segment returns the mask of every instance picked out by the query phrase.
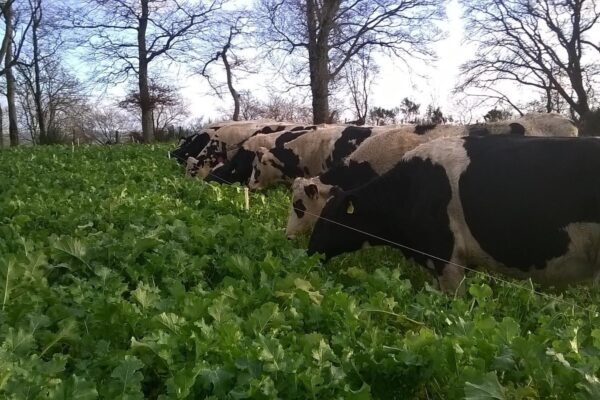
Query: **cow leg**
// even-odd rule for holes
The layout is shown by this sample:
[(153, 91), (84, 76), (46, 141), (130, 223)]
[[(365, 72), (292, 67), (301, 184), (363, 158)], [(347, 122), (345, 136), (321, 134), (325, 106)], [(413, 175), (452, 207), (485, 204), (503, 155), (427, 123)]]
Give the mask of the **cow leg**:
[(464, 295), (465, 293), (465, 282), (464, 284), (465, 273), (464, 269), (452, 264), (439, 262), (435, 264), (438, 282), (441, 290), (446, 293)]

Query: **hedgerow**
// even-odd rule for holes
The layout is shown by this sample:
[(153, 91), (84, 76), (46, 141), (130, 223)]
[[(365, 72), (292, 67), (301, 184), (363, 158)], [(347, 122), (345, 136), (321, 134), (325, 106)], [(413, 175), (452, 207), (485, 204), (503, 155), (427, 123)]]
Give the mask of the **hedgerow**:
[(180, 167), (166, 157), (167, 146), (118, 146), (110, 147), (42, 147), (0, 151), (0, 397), (10, 399), (139, 399), (143, 398), (314, 399), (599, 399), (600, 325), (597, 289), (584, 287), (539, 295), (524, 281), (499, 282), (482, 274), (468, 274), (466, 296), (447, 296), (428, 286), (429, 277), (389, 247), (369, 249), (322, 264), (317, 256), (307, 257), (304, 247), (306, 240), (287, 241), (284, 232), (289, 197), (285, 187), (251, 196), (250, 209), (246, 211), (243, 190), (237, 186), (220, 186), (184, 178)]

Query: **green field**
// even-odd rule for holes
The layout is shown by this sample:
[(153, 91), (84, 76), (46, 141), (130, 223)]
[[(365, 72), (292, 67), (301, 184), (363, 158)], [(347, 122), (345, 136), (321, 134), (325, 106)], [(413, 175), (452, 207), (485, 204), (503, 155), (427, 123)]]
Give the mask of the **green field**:
[(317, 256), (308, 258), (303, 248), (306, 238), (291, 243), (284, 236), (289, 196), (284, 187), (251, 196), (251, 210), (245, 211), (243, 190), (238, 187), (222, 187), (184, 178), (180, 167), (166, 157), (168, 146), (118, 146), (110, 147), (47, 147), (0, 150), (0, 399), (140, 399), (144, 398), (281, 399), (600, 399), (600, 341), (599, 290), (580, 287), (547, 298), (532, 292), (530, 282), (515, 281), (521, 288), (470, 273), (466, 297), (444, 295), (427, 285), (428, 277), (396, 251), (385, 248), (368, 249), (322, 265)]

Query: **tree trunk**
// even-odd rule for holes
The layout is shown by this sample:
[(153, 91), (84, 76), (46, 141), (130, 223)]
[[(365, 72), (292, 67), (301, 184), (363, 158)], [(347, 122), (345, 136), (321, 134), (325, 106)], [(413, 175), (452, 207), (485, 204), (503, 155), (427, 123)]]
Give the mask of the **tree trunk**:
[(316, 59), (310, 68), (313, 117), (313, 123), (316, 124), (327, 123), (330, 117), (328, 100), (329, 94), (329, 85), (327, 65), (326, 60)]
[(226, 53), (229, 48), (230, 44), (228, 43), (223, 49), (221, 55), (225, 68), (228, 88), (233, 99), (234, 103), (234, 110), (232, 118), (233, 121), (238, 121), (240, 113), (240, 96), (233, 86), (233, 81), (231, 69)]
[(154, 139), (154, 132), (152, 110), (152, 106), (149, 89), (148, 78), (148, 63), (146, 41), (146, 32), (149, 12), (148, 5), (148, 0), (141, 0), (141, 16), (139, 20), (138, 39), (139, 74), (138, 79), (140, 95), (140, 105), (142, 117), (142, 135), (145, 143), (151, 143)]
[(50, 142), (47, 134), (45, 120), (43, 112), (42, 103), (41, 75), (40, 70), (39, 55), (38, 32), (42, 17), (41, 0), (36, 0), (35, 7), (33, 11), (36, 14), (33, 16), (32, 37), (34, 70), (35, 76), (35, 89), (34, 96), (39, 132), (39, 144), (45, 144)]
[[(6, 50), (5, 58), (7, 99), (9, 122), (9, 130), (10, 146), (17, 146), (19, 143), (15, 98), (15, 81), (11, 64), (13, 55), (12, 44), (9, 40)], [(5, 17), (5, 29), (6, 35), (10, 38), (12, 38), (13, 32), (13, 23), (12, 6), (11, 4), (7, 4), (4, 11)]]
[[(334, 9), (339, 6), (339, 2), (331, 2), (331, 4), (324, 2), (321, 10), (317, 10), (318, 4), (313, 0), (307, 0), (306, 5), (308, 36), (308, 48), (309, 62), (310, 82), (312, 97), (313, 119), (313, 123), (317, 124), (326, 123), (332, 118), (329, 112), (329, 84), (330, 80), (329, 65), (329, 36), (333, 21), (331, 20), (335, 15)], [(324, 18), (318, 18), (317, 14), (322, 15)]]

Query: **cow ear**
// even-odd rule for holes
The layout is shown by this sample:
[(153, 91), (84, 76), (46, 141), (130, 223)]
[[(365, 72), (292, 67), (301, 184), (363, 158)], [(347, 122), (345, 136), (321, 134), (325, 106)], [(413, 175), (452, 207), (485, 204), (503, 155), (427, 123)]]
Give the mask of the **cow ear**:
[(337, 186), (332, 186), (329, 191), (329, 196), (332, 197), (336, 196), (342, 193), (343, 192), (342, 189)]
[(332, 186), (329, 191), (329, 196), (332, 197), (336, 196), (342, 193), (342, 189), (337, 186)]
[(313, 184), (308, 184), (310, 185), (304, 186), (304, 190), (306, 194), (309, 198), (314, 199), (318, 197), (318, 189), (317, 185)]

